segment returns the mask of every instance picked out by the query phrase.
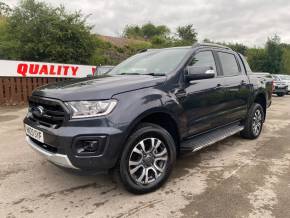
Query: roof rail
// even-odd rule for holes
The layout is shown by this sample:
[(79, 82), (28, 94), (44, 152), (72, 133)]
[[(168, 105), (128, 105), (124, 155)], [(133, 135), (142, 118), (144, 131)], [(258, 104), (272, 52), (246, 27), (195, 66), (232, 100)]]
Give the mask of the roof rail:
[(219, 44), (211, 43), (195, 43), (194, 42), (193, 47), (210, 47), (221, 48), (225, 49), (232, 50), (230, 47), (224, 46)]

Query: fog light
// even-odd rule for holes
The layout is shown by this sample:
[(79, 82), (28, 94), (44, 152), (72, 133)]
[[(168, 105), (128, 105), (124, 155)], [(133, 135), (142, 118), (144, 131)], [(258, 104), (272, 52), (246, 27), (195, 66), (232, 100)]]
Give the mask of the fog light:
[(97, 140), (94, 140), (90, 141), (80, 141), (78, 144), (77, 148), (77, 152), (78, 154), (85, 153), (93, 153), (97, 151), (99, 146), (99, 141)]

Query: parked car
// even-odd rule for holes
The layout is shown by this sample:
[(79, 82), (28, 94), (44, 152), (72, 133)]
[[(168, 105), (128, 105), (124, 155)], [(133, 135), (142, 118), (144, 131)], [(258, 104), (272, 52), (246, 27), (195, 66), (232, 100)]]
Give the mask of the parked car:
[(271, 74), (270, 73), (262, 72), (254, 72), (254, 75), (257, 76), (257, 77), (260, 81), (263, 86), (264, 84), (268, 93), (268, 96), (271, 96), (273, 92), (274, 88), (274, 80)]
[(278, 75), (281, 80), (281, 81), (285, 82), (288, 87), (287, 92), (287, 94), (290, 94), (290, 75), (286, 75), (280, 74)]
[(285, 96), (288, 92), (288, 87), (287, 83), (280, 78), (280, 76), (273, 74), (272, 75), (272, 76), (274, 80), (274, 87), (273, 94), (275, 94), (279, 96), (280, 97), (281, 97)]
[(238, 133), (243, 137), (249, 139), (256, 139), (261, 133), (266, 116), (267, 108), (271, 102), (271, 98), (265, 86), (251, 70), (246, 60), (243, 56), (224, 46), (203, 43), (191, 46), (159, 49), (151, 49), (135, 55), (124, 61), (109, 72), (107, 77), (101, 78), (86, 78), (47, 85), (35, 90), (29, 100), (29, 109), (24, 121), (27, 141), (35, 150), (43, 155), (50, 161), (57, 165), (83, 171), (94, 171), (113, 170), (117, 172), (126, 189), (137, 194), (146, 193), (156, 190), (167, 180), (172, 170), (177, 157), (182, 157), (181, 153), (190, 153), (195, 152), (225, 138)]

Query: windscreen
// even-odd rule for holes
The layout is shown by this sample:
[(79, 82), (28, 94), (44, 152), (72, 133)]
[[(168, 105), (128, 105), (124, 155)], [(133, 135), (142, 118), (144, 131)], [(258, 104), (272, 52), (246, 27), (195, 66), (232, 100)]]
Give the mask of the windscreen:
[(174, 70), (179, 64), (190, 50), (189, 48), (173, 48), (171, 49), (162, 49), (152, 50), (135, 55), (121, 63), (108, 73), (110, 75), (144, 75), (148, 74), (157, 75), (164, 75)]

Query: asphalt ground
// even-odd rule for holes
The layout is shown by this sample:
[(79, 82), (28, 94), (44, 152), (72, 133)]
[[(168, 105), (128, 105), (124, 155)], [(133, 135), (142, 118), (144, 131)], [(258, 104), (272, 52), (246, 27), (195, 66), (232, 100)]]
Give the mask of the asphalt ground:
[(273, 97), (273, 104), (269, 110), (262, 134), (257, 140), (246, 140), (237, 135), (233, 136), (195, 154), (180, 158), (177, 162), (172, 175), (166, 185), (156, 192), (139, 196), (133, 195), (127, 192), (109, 175), (82, 175), (63, 170), (55, 166), (36, 153), (26, 144), (22, 121), (26, 112), (26, 108), (4, 107), (0, 108), (0, 217), (140, 217), (264, 217), (290, 217), (290, 95), (282, 98)]

